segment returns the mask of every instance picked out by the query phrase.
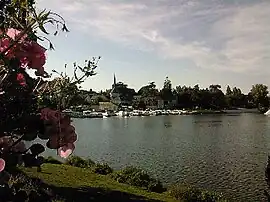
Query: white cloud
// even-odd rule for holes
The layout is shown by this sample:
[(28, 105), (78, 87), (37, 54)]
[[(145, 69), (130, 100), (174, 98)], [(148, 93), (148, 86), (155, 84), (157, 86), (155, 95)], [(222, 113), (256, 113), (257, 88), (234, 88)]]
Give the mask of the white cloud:
[(168, 58), (181, 59), (185, 58), (194, 62), (198, 67), (243, 72), (247, 71), (256, 72), (265, 71), (270, 61), (270, 28), (269, 24), (270, 14), (270, 2), (264, 1), (252, 1), (252, 3), (239, 4), (222, 1), (169, 0), (129, 1), (83, 0), (38, 0), (40, 7), (47, 7), (63, 14), (73, 26), (80, 30), (99, 37), (103, 37), (107, 39), (121, 43), (132, 48), (148, 51), (156, 51), (158, 55)]

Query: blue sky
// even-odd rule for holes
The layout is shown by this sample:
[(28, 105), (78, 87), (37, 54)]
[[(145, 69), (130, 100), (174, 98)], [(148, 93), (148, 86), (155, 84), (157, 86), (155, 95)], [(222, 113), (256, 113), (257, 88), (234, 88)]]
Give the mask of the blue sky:
[(87, 80), (82, 86), (86, 89), (102, 90), (110, 88), (113, 81), (113, 73), (116, 73), (117, 79), (126, 83), (137, 90), (142, 86), (153, 80), (160, 89), (167, 75), (174, 85), (189, 85), (193, 86), (197, 84), (204, 88), (212, 84), (221, 84), (224, 88), (228, 85), (240, 87), (244, 92), (248, 92), (253, 84), (262, 83), (269, 85), (270, 65), (270, 1), (254, 0), (37, 0), (37, 8), (46, 8), (60, 14), (64, 17), (71, 32), (63, 33), (56, 37), (51, 37), (56, 50), (48, 52), (48, 59), (46, 65), (47, 70), (63, 70), (64, 64), (68, 63), (68, 73), (72, 73), (73, 61), (83, 64), (83, 60), (96, 56), (102, 56), (97, 71), (97, 75)]

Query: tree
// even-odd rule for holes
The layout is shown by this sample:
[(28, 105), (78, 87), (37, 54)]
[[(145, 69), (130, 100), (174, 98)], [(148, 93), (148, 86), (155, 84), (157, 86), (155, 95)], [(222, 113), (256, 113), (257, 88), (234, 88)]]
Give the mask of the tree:
[(268, 88), (266, 85), (260, 84), (255, 84), (257, 85), (253, 85), (252, 88), (250, 92), (253, 99), (254, 103), (261, 112), (262, 112), (266, 111), (269, 107), (269, 103), (268, 94), (269, 93)]
[(161, 91), (161, 97), (165, 100), (171, 100), (173, 95), (172, 92), (172, 86), (171, 82), (167, 76), (164, 81), (164, 83), (163, 87)]
[(157, 97), (159, 93), (157, 89), (156, 90), (156, 86), (155, 82), (149, 82), (149, 84), (140, 88), (138, 92), (138, 95), (141, 96), (141, 101), (145, 103), (146, 106), (156, 106), (157, 104)]
[(211, 108), (216, 109), (221, 109), (225, 107), (225, 98), (224, 93), (220, 90), (221, 86), (219, 85), (210, 85), (209, 87), (209, 91), (211, 95), (211, 99), (210, 104), (211, 102)]
[[(64, 19), (59, 15), (49, 11), (44, 10), (39, 13), (36, 12), (33, 0), (17, 1), (1, 1), (0, 6), (1, 10), (0, 20), (0, 129), (0, 189), (5, 188), (9, 186), (2, 177), (6, 177), (5, 173), (11, 171), (20, 163), (19, 159), (21, 159), (26, 167), (40, 167), (44, 159), (40, 155), (45, 149), (44, 145), (32, 142), (38, 137), (47, 141), (46, 146), (51, 149), (56, 149), (58, 154), (62, 157), (67, 157), (72, 153), (75, 148), (74, 143), (77, 139), (75, 128), (71, 125), (71, 121), (70, 117), (61, 112), (74, 94), (78, 90), (76, 85), (81, 83), (88, 77), (92, 75), (93, 68), (83, 67), (74, 65), (74, 82), (66, 75), (60, 74), (60, 77), (51, 83), (46, 80), (50, 76), (44, 69), (44, 65), (46, 61), (45, 48), (38, 44), (37, 39), (48, 40), (50, 49), (53, 45), (46, 37), (37, 35), (37, 33), (49, 34), (45, 28), (45, 24), (50, 23), (56, 26), (55, 36), (59, 31), (58, 27), (63, 31), (68, 31), (66, 27)], [(37, 78), (33, 78), (26, 72), (26, 68), (34, 69)], [(47, 94), (55, 96), (55, 99), (46, 99)], [(82, 75), (77, 76), (77, 69), (81, 69)], [(28, 141), (30, 146), (25, 146), (24, 141)], [(0, 198), (4, 196), (1, 193), (7, 193), (0, 190)]]
[(226, 95), (231, 95), (232, 93), (230, 86), (228, 84), (226, 91)]

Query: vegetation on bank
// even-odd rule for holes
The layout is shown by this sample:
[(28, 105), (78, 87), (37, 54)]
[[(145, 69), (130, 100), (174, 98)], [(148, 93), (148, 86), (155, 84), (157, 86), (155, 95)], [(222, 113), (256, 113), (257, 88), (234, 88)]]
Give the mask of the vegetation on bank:
[[(242, 108), (257, 108), (262, 112), (266, 111), (269, 106), (268, 88), (266, 85), (260, 84), (253, 85), (249, 93), (244, 94), (240, 88), (227, 86), (226, 92), (223, 92), (220, 85), (211, 85), (207, 88), (200, 88), (198, 84), (193, 87), (182, 85), (178, 85), (174, 88), (172, 88), (172, 83), (167, 77), (161, 90), (156, 87), (155, 82), (151, 82), (147, 85), (141, 87), (137, 92), (133, 89), (128, 88), (127, 85), (120, 82), (114, 85), (114, 97), (111, 93), (111, 89), (98, 92), (83, 90), (77, 90), (77, 94), (75, 94), (71, 103), (71, 106), (81, 106), (77, 109), (86, 110), (96, 107), (101, 102), (111, 102), (120, 106), (123, 105), (131, 105), (135, 109), (145, 109), (149, 107), (164, 109), (207, 109), (216, 110)], [(115, 95), (118, 99), (114, 98)]]
[(51, 188), (51, 196), (54, 200), (63, 201), (173, 201), (190, 201), (206, 202), (225, 201), (220, 194), (199, 189), (193, 187), (176, 184), (169, 187), (164, 187), (160, 181), (151, 177), (142, 169), (131, 167), (127, 167), (118, 171), (114, 171), (106, 164), (97, 164), (90, 160), (85, 160), (79, 157), (73, 156), (63, 163), (50, 157), (46, 159), (47, 163), (43, 164), (40, 172), (33, 168), (22, 168), (27, 175), (31, 177), (39, 178)]

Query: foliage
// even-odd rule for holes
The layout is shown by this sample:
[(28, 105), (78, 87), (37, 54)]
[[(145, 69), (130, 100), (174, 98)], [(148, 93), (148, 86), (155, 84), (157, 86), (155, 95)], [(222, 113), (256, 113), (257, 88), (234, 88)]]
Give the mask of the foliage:
[(224, 202), (226, 201), (221, 194), (215, 193), (216, 192), (211, 192), (199, 189), (189, 186), (177, 184), (173, 185), (168, 189), (169, 194), (177, 199), (181, 201), (192, 202)]
[(65, 163), (65, 164), (77, 167), (84, 168), (90, 168), (94, 166), (95, 165), (95, 161), (94, 163), (91, 159), (86, 159), (86, 160), (78, 156), (70, 156)]
[(37, 90), (43, 94), (38, 97), (38, 102), (40, 107), (47, 106), (63, 110), (69, 108), (72, 103), (76, 102), (80, 98), (78, 97), (79, 93), (79, 85), (85, 81), (88, 77), (96, 74), (95, 70), (100, 59), (100, 57), (93, 57), (92, 60), (85, 60), (85, 64), (83, 68), (75, 63), (74, 64), (74, 75), (71, 79), (66, 73), (67, 65), (65, 65), (65, 72), (60, 73), (55, 70), (52, 71), (58, 75), (55, 79), (51, 81), (41, 82)]
[(42, 186), (41, 187), (42, 183), (40, 179), (33, 179), (29, 177), (22, 173), (18, 173), (20, 174), (14, 174), (10, 176), (8, 182), (5, 186), (0, 188), (0, 193), (1, 201), (27, 201), (31, 202), (38, 201), (43, 202), (48, 201), (52, 201), (51, 194), (47, 187)]
[(118, 182), (123, 183), (129, 184), (130, 185), (144, 188), (150, 191), (161, 193), (161, 192), (165, 191), (160, 181), (153, 178), (148, 175), (144, 170), (130, 166), (129, 166), (125, 168), (112, 174), (112, 178)]
[(269, 92), (267, 86), (262, 84), (255, 84), (257, 85), (253, 85), (250, 93), (251, 93), (252, 96), (255, 104), (258, 108), (259, 110), (263, 112), (267, 111), (267, 110), (269, 106), (269, 98), (267, 97)]
[[(77, 91), (78, 85), (85, 81), (87, 77), (95, 75), (94, 71), (100, 58), (86, 61), (86, 65), (82, 67), (74, 63), (74, 76), (71, 78), (65, 74), (53, 71), (61, 76), (50, 83), (47, 79), (52, 76), (46, 72), (44, 68), (46, 57), (45, 52), (48, 51), (37, 42), (42, 41), (47, 41), (50, 49), (54, 49), (51, 42), (45, 35), (49, 34), (45, 27), (48, 23), (54, 25), (56, 29), (54, 35), (57, 35), (59, 31), (64, 31), (68, 32), (64, 19), (59, 15), (51, 11), (44, 10), (38, 13), (34, 6), (34, 0), (26, 0), (22, 1), (14, 0), (11, 1), (1, 1), (0, 5), (1, 11), (0, 20), (0, 150), (0, 174), (7, 171), (11, 171), (18, 165), (23, 165), (26, 167), (38, 167), (40, 172), (40, 166), (46, 160), (38, 155), (45, 151), (45, 147), (41, 144), (30, 144), (37, 138), (47, 140), (46, 146), (51, 149), (56, 149), (59, 156), (66, 158), (72, 153), (75, 148), (74, 142), (77, 140), (77, 135), (73, 126), (72, 127), (70, 117), (62, 113), (61, 110), (66, 107)], [(35, 70), (36, 78), (32, 78), (28, 73), (27, 69), (31, 69)], [(24, 145), (25, 140), (30, 143), (28, 148)], [(44, 35), (38, 35), (39, 31)], [(77, 70), (81, 70), (79, 76)], [(0, 183), (4, 183), (2, 179)]]
[[(62, 187), (62, 191), (66, 189), (69, 193), (69, 198), (65, 198), (68, 199), (62, 201), (87, 201), (91, 200), (98, 201), (124, 201), (122, 197), (129, 195), (131, 196), (131, 199), (125, 201), (132, 201), (136, 200), (135, 197), (141, 197), (141, 199), (136, 201), (160, 201), (175, 202), (177, 201), (165, 192), (160, 194), (159, 193), (149, 192), (144, 190), (139, 187), (135, 187), (130, 185), (118, 183), (109, 176), (107, 175), (101, 175), (93, 173), (91, 169), (85, 169), (66, 165), (46, 164), (42, 164), (42, 172), (37, 172), (36, 169), (30, 168), (22, 168), (27, 175), (31, 177), (37, 177), (41, 179), (44, 183), (52, 185), (55, 187)], [(107, 200), (103, 200), (93, 199), (93, 198), (97, 197), (100, 190), (105, 190), (106, 192), (101, 192), (100, 195), (107, 195)], [(81, 200), (82, 194), (88, 194), (87, 200)], [(77, 188), (79, 195), (72, 195), (71, 190), (76, 190)], [(93, 190), (99, 191), (93, 194)], [(61, 193), (61, 196), (64, 196), (64, 193)], [(88, 188), (90, 191), (86, 192)]]
[(44, 158), (44, 163), (58, 164), (62, 164), (64, 163), (56, 159), (51, 156), (50, 156), (46, 158)]
[(162, 98), (163, 99), (167, 101), (168, 100), (172, 100), (173, 98), (172, 88), (172, 84), (168, 77), (166, 77), (164, 81), (164, 83), (163, 87), (160, 92), (160, 94)]
[(157, 88), (156, 90), (156, 86), (155, 82), (150, 82), (149, 84), (140, 88), (137, 94), (141, 97), (140, 98), (136, 103), (134, 106), (137, 108), (145, 108), (147, 106), (153, 106), (157, 105), (157, 97), (159, 94), (159, 92)]
[(97, 174), (106, 175), (113, 173), (113, 169), (106, 163), (99, 163), (95, 164), (92, 168), (93, 172)]

